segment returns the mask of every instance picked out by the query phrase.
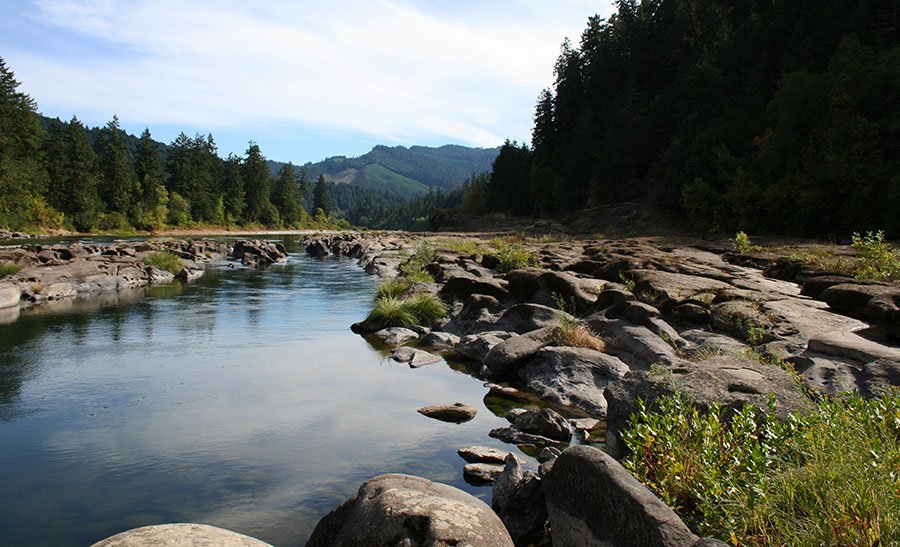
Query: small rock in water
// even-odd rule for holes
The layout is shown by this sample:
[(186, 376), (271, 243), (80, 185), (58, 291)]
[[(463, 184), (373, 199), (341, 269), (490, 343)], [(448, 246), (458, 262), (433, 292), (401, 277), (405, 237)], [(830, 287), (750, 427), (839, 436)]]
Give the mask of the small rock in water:
[(400, 346), (414, 340), (418, 340), (419, 336), (414, 330), (401, 327), (393, 327), (380, 330), (374, 333), (375, 336), (383, 340), (385, 344), (392, 346)]
[(505, 419), (511, 423), (515, 423), (516, 420), (519, 416), (528, 412), (528, 410), (523, 408), (513, 408), (508, 411), (505, 416)]
[(510, 452), (489, 447), (481, 446), (468, 446), (458, 449), (457, 454), (470, 463), (493, 463), (502, 464)]
[(463, 475), (467, 483), (478, 486), (493, 483), (503, 472), (504, 468), (504, 464), (476, 463), (469, 463), (464, 466)]
[(538, 456), (538, 462), (544, 463), (553, 459), (559, 456), (561, 452), (558, 448), (549, 446), (542, 449)]
[(429, 406), (418, 409), (418, 412), (426, 416), (446, 422), (459, 423), (465, 422), (471, 420), (476, 415), (477, 410), (462, 403), (453, 403), (455, 404), (435, 405)]
[(390, 355), (392, 360), (402, 363), (408, 363), (410, 368), (416, 368), (442, 361), (441, 358), (425, 351), (409, 347), (400, 347), (391, 351)]

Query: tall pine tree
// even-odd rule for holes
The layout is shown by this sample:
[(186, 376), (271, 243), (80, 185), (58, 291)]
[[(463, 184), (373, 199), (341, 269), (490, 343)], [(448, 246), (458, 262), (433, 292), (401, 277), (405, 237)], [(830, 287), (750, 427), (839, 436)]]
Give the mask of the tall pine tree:
[(331, 205), (328, 197), (327, 184), (324, 175), (319, 175), (314, 190), (314, 201), (313, 206), (315, 211), (321, 210), (324, 215), (329, 216), (331, 209)]
[(276, 176), (273, 189), (272, 202), (278, 208), (282, 221), (285, 226), (299, 226), (302, 216), (301, 196), (294, 166), (290, 163), (283, 165)]
[(145, 128), (140, 138), (135, 156), (134, 170), (141, 190), (141, 195), (136, 208), (135, 222), (137, 227), (152, 230), (162, 228), (167, 215), (168, 194), (164, 184), (164, 174), (161, 155), (158, 146), (152, 139), (149, 129)]
[(134, 219), (133, 206), (140, 196), (140, 192), (125, 145), (125, 135), (120, 126), (118, 117), (114, 115), (112, 119), (102, 131), (100, 139), (100, 152), (98, 158), (98, 166), (101, 177), (98, 191), (108, 211), (128, 214)]

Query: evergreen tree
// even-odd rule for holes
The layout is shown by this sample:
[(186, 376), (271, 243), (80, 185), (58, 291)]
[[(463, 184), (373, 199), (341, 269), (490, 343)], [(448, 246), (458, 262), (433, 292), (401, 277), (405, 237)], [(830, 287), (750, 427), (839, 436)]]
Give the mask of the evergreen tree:
[(313, 206), (314, 210), (321, 210), (326, 217), (331, 213), (331, 207), (327, 191), (327, 184), (324, 175), (319, 175), (314, 190), (314, 202)]
[(245, 208), (245, 187), (243, 177), (243, 167), (241, 162), (241, 158), (233, 154), (229, 154), (223, 165), (222, 176), (222, 188), (226, 222), (231, 223), (243, 221)]
[(101, 198), (106, 205), (108, 211), (118, 212), (123, 214), (130, 213), (133, 205), (137, 203), (140, 196), (140, 189), (127, 154), (125, 143), (124, 134), (120, 127), (118, 117), (114, 115), (113, 118), (101, 132), (100, 151), (98, 158), (98, 166), (101, 177), (98, 190)]
[(35, 205), (34, 198), (46, 192), (48, 179), (46, 171), (40, 161), (41, 147), (41, 130), (36, 110), (36, 103), (29, 95), (18, 91), (19, 84), (14, 74), (6, 65), (4, 60), (0, 57), (0, 223), (12, 227), (19, 227), (25, 223), (42, 220), (35, 217)]
[(251, 141), (246, 152), (243, 168), (243, 177), (246, 195), (246, 219), (250, 222), (258, 222), (268, 225), (278, 225), (277, 211), (272, 204), (270, 198), (270, 182), (266, 160), (257, 144)]
[(165, 188), (162, 158), (158, 147), (152, 139), (149, 129), (145, 128), (141, 136), (136, 150), (134, 168), (135, 173), (141, 192), (140, 199), (137, 199), (135, 221), (137, 227), (152, 230), (162, 228), (167, 216), (168, 193)]
[(66, 148), (66, 163), (64, 177), (64, 186), (68, 199), (62, 211), (72, 218), (75, 228), (81, 231), (89, 231), (97, 226), (99, 208), (101, 204), (97, 189), (99, 178), (96, 169), (96, 155), (90, 144), (86, 131), (80, 120), (73, 116), (68, 125)]
[(301, 194), (294, 167), (290, 162), (281, 167), (275, 179), (273, 189), (272, 202), (278, 209), (282, 222), (287, 226), (294, 226), (299, 225), (302, 215)]

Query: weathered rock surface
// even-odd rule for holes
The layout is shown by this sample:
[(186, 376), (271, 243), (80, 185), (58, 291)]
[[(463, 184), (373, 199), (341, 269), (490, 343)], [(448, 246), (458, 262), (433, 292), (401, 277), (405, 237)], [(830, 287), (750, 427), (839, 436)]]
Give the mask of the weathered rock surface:
[(473, 334), (462, 337), (457, 347), (457, 353), (462, 356), (482, 363), (485, 357), (491, 349), (505, 340), (509, 339), (513, 335), (504, 331), (490, 331), (477, 334)]
[(469, 421), (476, 415), (477, 410), (469, 406), (462, 403), (454, 403), (452, 404), (433, 405), (420, 408), (418, 412), (423, 415), (432, 418), (447, 422), (458, 423)]
[(573, 428), (569, 421), (553, 410), (548, 408), (544, 408), (536, 410), (528, 410), (517, 414), (512, 422), (512, 427), (522, 432), (539, 435), (558, 441), (567, 442), (572, 438)]
[(444, 360), (440, 357), (419, 349), (407, 347), (401, 347), (393, 350), (390, 355), (393, 360), (402, 363), (407, 363), (410, 368), (418, 368)]
[(234, 245), (232, 253), (232, 257), (241, 260), (242, 264), (255, 266), (273, 264), (277, 262), (282, 262), (287, 260), (287, 252), (285, 248), (281, 243), (256, 240), (239, 240)]
[(372, 334), (383, 341), (386, 345), (393, 346), (399, 346), (418, 339), (420, 335), (416, 331), (402, 327), (391, 327), (374, 332), (376, 333)]
[(650, 546), (670, 546), (689, 547), (699, 540), (672, 510), (655, 496), (614, 459), (600, 450), (585, 446), (576, 446), (563, 451), (543, 478), (543, 484), (554, 547), (580, 547), (592, 545)]
[(512, 453), (506, 459), (502, 472), (494, 479), (492, 491), (492, 506), (506, 527), (516, 545), (536, 544), (546, 534), (547, 524), (547, 508), (540, 477), (535, 472), (525, 469), (521, 460)]
[(223, 529), (203, 524), (180, 523), (149, 526), (137, 528), (120, 533), (95, 543), (91, 547), (154, 547), (159, 546), (182, 547), (270, 547), (268, 544), (254, 538)]
[(464, 480), (469, 483), (477, 486), (490, 484), (494, 482), (497, 477), (503, 472), (504, 467), (502, 464), (490, 463), (469, 463), (464, 466), (463, 471)]
[(357, 494), (320, 520), (308, 542), (307, 547), (399, 545), (430, 545), (438, 547), (462, 546), (511, 547), (513, 542), (499, 518), (487, 505), (470, 495), (450, 486), (407, 475), (390, 474), (375, 477), (363, 483)]
[(489, 463), (502, 464), (510, 453), (506, 451), (484, 446), (467, 446), (457, 450), (458, 455), (466, 461), (470, 463)]
[(518, 336), (509, 338), (493, 346), (484, 356), (483, 363), (493, 374), (503, 374), (513, 372), (525, 364), (526, 360), (530, 358), (543, 348), (554, 342), (556, 327), (544, 327)]

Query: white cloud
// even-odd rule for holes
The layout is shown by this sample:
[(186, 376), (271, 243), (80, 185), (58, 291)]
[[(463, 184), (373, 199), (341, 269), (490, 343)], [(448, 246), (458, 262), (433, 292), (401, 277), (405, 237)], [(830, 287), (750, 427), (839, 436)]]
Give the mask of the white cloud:
[(132, 1), (35, 0), (41, 20), (82, 34), (103, 53), (73, 61), (22, 49), (17, 73), (42, 105), (107, 119), (112, 113), (144, 123), (180, 124), (211, 129), (301, 125), (368, 134), (396, 141), (415, 141), (437, 136), (470, 144), (494, 146), (507, 137), (527, 137), (536, 93), (552, 82), (552, 66), (565, 35), (576, 40), (588, 16), (610, 7), (586, 2), (510, 1), (502, 5), (426, 4), (391, 0), (316, 2), (136, 0)]

